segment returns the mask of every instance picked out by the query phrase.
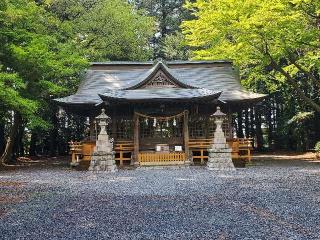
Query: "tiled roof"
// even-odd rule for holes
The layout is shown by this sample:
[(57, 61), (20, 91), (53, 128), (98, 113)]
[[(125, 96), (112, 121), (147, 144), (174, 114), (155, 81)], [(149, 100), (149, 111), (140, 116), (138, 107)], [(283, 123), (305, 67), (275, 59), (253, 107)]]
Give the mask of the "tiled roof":
[[(148, 78), (152, 74), (159, 64), (177, 81), (183, 85), (185, 89), (189, 87), (190, 91), (184, 91), (190, 95), (192, 88), (206, 89), (215, 92), (222, 92), (219, 100), (227, 102), (231, 102), (247, 100), (258, 100), (266, 96), (263, 94), (253, 93), (245, 90), (240, 84), (237, 71), (233, 67), (231, 62), (225, 61), (176, 61), (163, 63), (162, 61), (153, 66), (151, 62), (142, 63), (132, 62), (119, 62), (93, 63), (91, 69), (88, 70), (85, 78), (80, 85), (78, 91), (73, 95), (55, 100), (61, 104), (100, 104), (102, 101), (99, 95), (112, 97), (119, 96), (133, 97), (138, 97), (137, 94), (146, 94), (138, 98), (145, 99), (158, 95), (164, 98), (173, 98), (172, 94), (177, 92), (169, 90), (159, 95), (159, 90), (155, 89), (146, 91), (140, 91), (135, 93), (129, 92), (125, 92), (126, 89), (133, 89)], [(185, 96), (181, 90), (176, 98)], [(201, 97), (200, 91), (194, 93)]]

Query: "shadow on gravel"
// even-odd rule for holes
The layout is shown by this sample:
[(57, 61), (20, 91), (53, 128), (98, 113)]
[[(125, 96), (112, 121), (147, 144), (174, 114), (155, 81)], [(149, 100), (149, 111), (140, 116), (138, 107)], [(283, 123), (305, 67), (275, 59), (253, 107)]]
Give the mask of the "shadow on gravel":
[(60, 169), (69, 168), (70, 164), (70, 158), (68, 157), (54, 157), (50, 158), (42, 158), (38, 160), (20, 161), (17, 162), (17, 164), (2, 166), (0, 166), (0, 172), (4, 171), (28, 170), (29, 171), (33, 169), (37, 170), (42, 169)]

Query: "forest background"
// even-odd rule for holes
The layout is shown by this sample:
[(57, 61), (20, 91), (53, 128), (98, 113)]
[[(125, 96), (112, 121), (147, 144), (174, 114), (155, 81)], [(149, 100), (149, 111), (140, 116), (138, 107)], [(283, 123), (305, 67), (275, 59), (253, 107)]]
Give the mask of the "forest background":
[(18, 156), (55, 156), (68, 154), (68, 141), (73, 140), (81, 140), (84, 136), (87, 126), (85, 118), (69, 114), (58, 109), (52, 99), (68, 95), (75, 92), (90, 62), (122, 60), (129, 61), (145, 61), (160, 58), (167, 60), (185, 60), (189, 59), (202, 60), (227, 59), (232, 60), (239, 71), (242, 85), (251, 91), (268, 94), (269, 98), (254, 107), (242, 110), (234, 115), (235, 131), (238, 137), (253, 137), (257, 150), (288, 150), (303, 151), (312, 149), (320, 138), (320, 83), (319, 79), (320, 57), (320, 0), (194, 0), (190, 1), (176, 0), (0, 0), (0, 150), (1, 162), (14, 162)]

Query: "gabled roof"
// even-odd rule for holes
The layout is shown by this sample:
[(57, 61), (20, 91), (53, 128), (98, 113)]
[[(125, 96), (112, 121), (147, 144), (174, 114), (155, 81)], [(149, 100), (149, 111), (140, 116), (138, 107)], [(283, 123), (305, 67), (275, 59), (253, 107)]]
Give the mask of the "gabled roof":
[[(219, 99), (225, 102), (256, 101), (263, 99), (266, 95), (246, 91), (240, 84), (238, 72), (233, 67), (231, 62), (227, 61), (174, 61), (164, 62), (160, 61), (155, 64), (151, 62), (117, 62), (93, 63), (87, 73), (85, 78), (81, 83), (76, 93), (70, 96), (64, 98), (54, 99), (61, 105), (96, 105), (103, 102), (99, 95), (107, 97), (125, 96), (130, 98), (139, 92), (127, 92), (124, 90), (130, 90), (135, 91), (145, 84), (160, 70), (164, 72), (171, 80), (182, 89), (206, 89), (215, 92), (222, 92)], [(154, 96), (158, 91), (153, 94), (149, 91), (140, 91), (140, 94), (146, 94), (138, 98), (145, 99), (149, 96)], [(167, 95), (168, 98), (172, 96)], [(173, 92), (167, 94), (173, 94)]]
[(130, 84), (125, 88), (123, 89), (129, 90), (141, 88), (141, 87), (149, 82), (160, 70), (163, 71), (174, 84), (182, 88), (196, 88), (195, 86), (187, 85), (189, 84), (183, 82), (183, 80), (179, 80), (169, 68), (160, 60), (149, 70), (145, 73), (147, 74), (142, 75), (140, 79), (139, 78), (135, 81)]

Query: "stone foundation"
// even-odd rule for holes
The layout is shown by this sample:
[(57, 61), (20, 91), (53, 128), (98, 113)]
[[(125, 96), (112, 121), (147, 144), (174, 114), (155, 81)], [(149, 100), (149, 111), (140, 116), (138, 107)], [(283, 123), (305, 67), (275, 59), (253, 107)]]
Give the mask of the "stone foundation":
[(231, 150), (230, 148), (212, 148), (208, 150), (209, 158), (208, 156), (207, 169), (210, 170), (236, 170), (232, 161)]
[(97, 171), (116, 172), (117, 170), (117, 169), (115, 161), (115, 152), (113, 152), (95, 151), (92, 156), (92, 157), (89, 169), (91, 171)]

